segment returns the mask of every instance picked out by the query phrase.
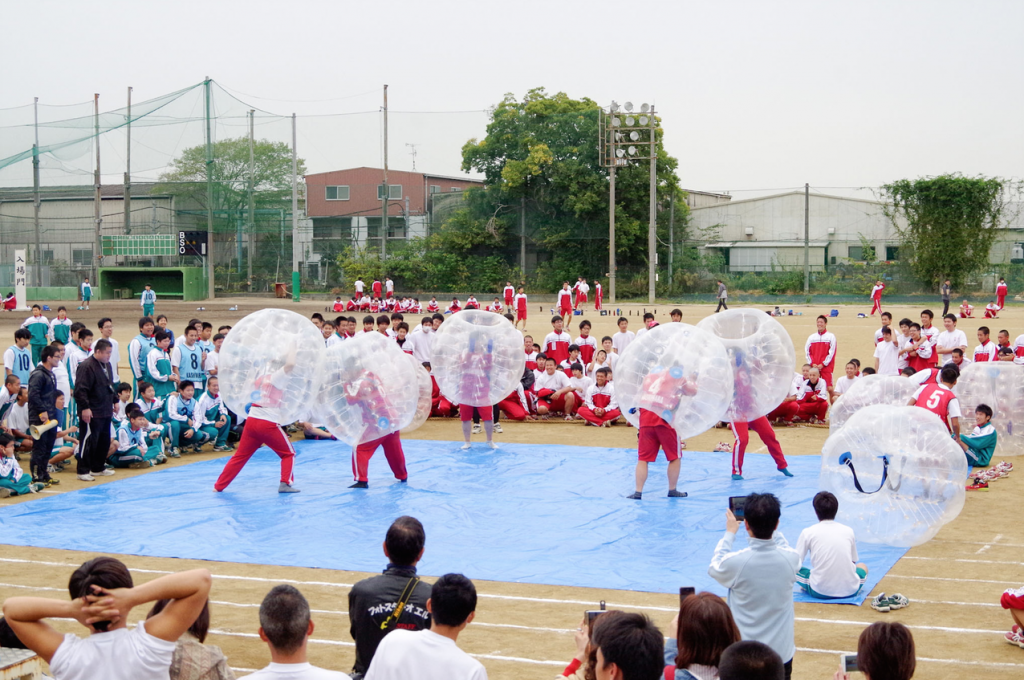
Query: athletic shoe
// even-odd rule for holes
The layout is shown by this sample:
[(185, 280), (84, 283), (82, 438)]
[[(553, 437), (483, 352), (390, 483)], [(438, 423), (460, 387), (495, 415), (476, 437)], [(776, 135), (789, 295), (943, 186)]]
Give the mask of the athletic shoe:
[(282, 482), (279, 484), (278, 493), (297, 493), (301, 491), (286, 483)]
[(98, 473), (92, 473), (96, 476), (111, 476), (115, 475), (115, 470), (108, 468)]
[(48, 464), (47, 469), (47, 473), (50, 474), (55, 474), (58, 470), (57, 466), (56, 466), (52, 464)]
[(158, 456), (154, 459), (157, 465), (166, 463), (167, 461), (167, 457), (163, 454), (162, 453), (157, 455)]
[(368, 488), (368, 482), (358, 481), (348, 487), (349, 488), (364, 489)]
[(629, 499), (640, 500), (642, 499), (642, 492), (635, 492), (625, 498)]
[(720, 442), (714, 449), (715, 452), (732, 452), (732, 445), (725, 442)]
[[(9, 497), (12, 495), (12, 491), (10, 489), (4, 488), (0, 488), (0, 499)], [(31, 484), (30, 487), (31, 489)]]
[(897, 610), (909, 606), (910, 602), (908, 598), (897, 593), (887, 598), (887, 603), (891, 611), (892, 610)]
[(682, 492), (675, 489), (670, 489), (668, 492), (667, 497), (672, 498), (684, 498), (688, 496), (687, 492)]
[(29, 487), (30, 493), (36, 493), (40, 492), (44, 488), (44, 484), (40, 482), (30, 483)]
[(90, 474), (86, 474), (82, 475), (77, 475), (77, 478), (81, 481), (90, 482), (95, 481), (95, 478)]
[(487, 442), (488, 447), (495, 450), (499, 448), (498, 447), (492, 440), (491, 442)]
[(136, 461), (128, 465), (129, 469), (142, 469), (150, 467), (151, 463), (148, 461), (142, 460), (144, 461)]
[(472, 434), (480, 434), (482, 431), (481, 424), (477, 423), (472, 425)]
[(979, 478), (975, 478), (966, 487), (967, 490), (989, 490), (989, 486), (988, 482), (984, 480)]
[(1012, 472), (1013, 466), (1012, 462), (1002, 461), (995, 466), (997, 468), (1005, 469)]
[(168, 455), (173, 458), (180, 458), (181, 456), (179, 447), (173, 447)]
[(468, 443), (464, 443), (460, 448), (462, 450), (469, 450), (471, 447), (470, 443), (466, 442)]
[(879, 594), (874, 598), (872, 599), (871, 604), (872, 609), (881, 612), (890, 612), (890, 607), (885, 592)]
[(1024, 634), (1022, 634), (1021, 626), (1014, 624), (1010, 631), (1004, 634), (1004, 638), (1008, 643), (1016, 645), (1024, 649)]
[(203, 444), (201, 443), (197, 443), (199, 444), (194, 444), (192, 448), (195, 453), (201, 453), (202, 451)]
[(214, 452), (227, 452), (235, 450), (227, 445), (216, 445), (213, 449)]
[(744, 479), (742, 475), (743, 474), (734, 474), (736, 473), (732, 474), (732, 480), (735, 481), (740, 481)]
[(783, 474), (788, 477), (794, 477), (793, 473), (789, 471), (787, 466), (787, 468), (780, 468), (779, 471)]
[(501, 434), (503, 431), (502, 427), (501, 427), (500, 423), (496, 422), (495, 422), (493, 426), (493, 432)]
[(42, 484), (46, 487), (54, 486), (60, 484), (60, 481), (52, 478), (47, 478), (46, 480), (42, 480)]

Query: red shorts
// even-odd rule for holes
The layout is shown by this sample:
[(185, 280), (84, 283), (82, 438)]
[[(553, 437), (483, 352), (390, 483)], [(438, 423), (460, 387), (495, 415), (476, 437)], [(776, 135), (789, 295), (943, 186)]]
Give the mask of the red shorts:
[(638, 459), (643, 462), (653, 462), (657, 460), (659, 448), (664, 450), (667, 461), (671, 462), (679, 458), (679, 437), (675, 430), (662, 419), (646, 409), (641, 409), (641, 418), (638, 445)]
[(527, 317), (527, 311), (524, 309), (517, 309), (517, 321), (520, 320), (526, 321)]
[(580, 304), (585, 303), (588, 301), (588, 297), (586, 293), (579, 293), (577, 297), (577, 304)]
[(482, 421), (491, 421), (493, 417), (493, 409), (491, 406), (479, 407), (474, 407), (469, 405), (459, 404), (459, 410), (460, 420), (465, 422), (472, 419), (474, 408), (476, 408)]
[(564, 412), (566, 407), (565, 400), (565, 394), (556, 398), (542, 398), (538, 400), (548, 406), (549, 411), (556, 412)]
[(571, 300), (567, 297), (563, 297), (561, 302), (560, 309), (563, 314), (571, 314), (573, 310), (572, 309), (573, 306)]
[(1003, 593), (1000, 600), (1001, 606), (1005, 609), (1012, 609), (1020, 611), (1024, 611), (1024, 593), (1021, 588), (1016, 590), (1008, 590)]

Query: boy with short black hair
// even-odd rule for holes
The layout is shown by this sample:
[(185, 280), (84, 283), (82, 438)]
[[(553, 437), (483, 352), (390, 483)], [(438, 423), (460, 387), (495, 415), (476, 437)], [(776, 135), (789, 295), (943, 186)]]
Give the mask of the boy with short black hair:
[(554, 359), (557, 366), (569, 358), (569, 349), (572, 342), (571, 336), (563, 330), (563, 319), (559, 316), (554, 316), (550, 319), (553, 330), (545, 338), (543, 348), (543, 352), (550, 358)]
[(612, 336), (612, 346), (615, 353), (621, 356), (629, 345), (635, 338), (635, 334), (628, 330), (628, 320), (624, 317), (619, 317), (617, 324), (619, 331)]
[(26, 495), (30, 493), (35, 493), (45, 488), (45, 484), (41, 482), (33, 482), (29, 476), (22, 470), (15, 456), (15, 439), (6, 433), (0, 433), (0, 498), (6, 498), (12, 495)]
[(214, 446), (213, 450), (217, 452), (226, 452), (235, 450), (226, 443), (231, 424), (231, 419), (219, 393), (219, 379), (214, 375), (208, 382), (206, 391), (198, 398), (195, 410), (195, 425), (206, 437), (206, 441), (214, 441)]
[(975, 413), (976, 425), (971, 433), (961, 435), (958, 442), (963, 449), (967, 457), (969, 465), (977, 467), (985, 467), (990, 464), (997, 442), (997, 433), (991, 422), (993, 411), (987, 404), (978, 404)]
[(375, 332), (374, 326), (375, 318), (371, 315), (365, 315), (362, 321), (363, 326), (362, 333), (370, 333)]
[(50, 325), (48, 319), (42, 315), (42, 307), (35, 303), (32, 307), (32, 315), (25, 320), (20, 327), (27, 330), (31, 333), (30, 345), (32, 353), (33, 368), (41, 361), (41, 351), (49, 342), (48, 336), (50, 331)]
[(194, 386), (191, 381), (183, 380), (178, 387), (178, 391), (172, 393), (168, 396), (166, 408), (170, 427), (170, 438), (171, 448), (170, 457), (179, 458), (181, 454), (180, 450), (183, 446), (192, 445), (194, 452), (199, 452), (202, 446), (209, 438), (209, 434), (199, 430), (196, 421), (199, 414), (196, 411), (197, 401), (194, 397)]
[(133, 406), (126, 414), (126, 418), (117, 429), (116, 449), (106, 460), (115, 467), (135, 469), (147, 468), (166, 460), (154, 444), (158, 444), (160, 432), (149, 430), (148, 420), (143, 412), (137, 407)]
[(812, 503), (819, 522), (801, 531), (796, 549), (800, 556), (800, 563), (809, 555), (811, 564), (810, 568), (802, 567), (797, 574), (797, 583), (808, 595), (823, 600), (855, 597), (860, 591), (866, 579), (868, 569), (866, 565), (858, 562), (855, 534), (851, 528), (835, 521), (839, 506), (838, 499), (827, 490), (816, 493)]

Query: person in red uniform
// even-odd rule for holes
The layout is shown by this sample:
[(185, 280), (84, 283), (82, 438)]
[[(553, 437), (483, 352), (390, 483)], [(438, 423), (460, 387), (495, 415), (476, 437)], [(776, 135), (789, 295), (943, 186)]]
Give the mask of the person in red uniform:
[(986, 325), (978, 328), (977, 335), (980, 345), (975, 348), (973, 362), (997, 361), (997, 347), (990, 339), (990, 330)]
[(997, 304), (1000, 311), (1005, 307), (1005, 299), (1007, 295), (1008, 289), (1005, 279), (1001, 277), (996, 287)]
[(585, 422), (598, 427), (609, 427), (621, 414), (608, 379), (612, 371), (607, 367), (601, 367), (594, 373), (595, 383), (588, 388), (584, 398), (584, 404), (578, 410), (578, 414), (583, 418)]
[[(735, 439), (732, 450), (732, 480), (742, 480), (742, 467), (749, 438), (748, 429), (754, 429), (766, 445), (779, 470), (788, 477), (794, 476), (788, 469), (788, 465), (770, 422), (765, 415), (750, 421), (735, 419), (730, 423)], [(756, 366), (760, 361), (756, 356), (745, 357), (738, 348), (732, 347), (727, 350), (730, 356), (730, 362), (734, 367), (734, 388), (733, 403), (730, 411), (737, 414), (751, 413), (754, 409), (751, 374), (752, 365)], [(816, 370), (811, 368), (808, 375), (819, 385), (823, 385), (823, 381), (817, 379)], [(827, 393), (825, 402), (827, 410)]]
[(816, 368), (810, 368), (809, 378), (799, 389), (797, 394), (798, 418), (810, 422), (823, 420), (828, 410), (829, 398), (827, 387)]
[(960, 432), (959, 421), (961, 414), (959, 403), (953, 389), (959, 377), (958, 369), (947, 365), (942, 370), (940, 376), (941, 384), (926, 383), (921, 386), (908, 401), (908, 405), (921, 407), (937, 415), (953, 436), (955, 440), (959, 441)]
[(881, 304), (882, 291), (886, 288), (884, 284), (881, 280), (877, 280), (871, 292), (870, 297), (873, 303), (872, 309), (869, 315), (873, 316), (876, 311), (880, 312), (882, 311)]
[(512, 285), (511, 282), (507, 281), (505, 286), (503, 292), (504, 303), (506, 307), (511, 307), (513, 304), (513, 299), (516, 293), (515, 289)]
[(372, 295), (379, 300), (383, 298), (383, 290), (381, 280), (375, 279), (372, 284)]
[(563, 318), (564, 323), (568, 323), (573, 314), (572, 291), (567, 280), (563, 285), (557, 296), (559, 313)]
[[(461, 384), (461, 396), (463, 400), (474, 402), (486, 401), (490, 390), (490, 375), (493, 365), (493, 342), (482, 333), (478, 332), (470, 336), (469, 348), (462, 363)], [(492, 440), (493, 434), (493, 404), (477, 407), (463, 403), (458, 406), (464, 437), (463, 451), (472, 447), (470, 441), (474, 409), (483, 421), (487, 444), (491, 449), (498, 449)]]
[(601, 282), (594, 278), (594, 309), (600, 312), (601, 310), (601, 303), (604, 298), (604, 292), (601, 288)]
[(399, 431), (388, 432), (397, 415), (388, 401), (380, 381), (373, 372), (363, 372), (361, 367), (355, 366), (351, 369), (360, 371), (347, 384), (345, 390), (346, 401), (350, 404), (359, 404), (362, 408), (362, 420), (365, 427), (364, 435), (373, 438), (359, 444), (353, 448), (352, 463), (354, 482), (349, 488), (368, 489), (368, 464), (378, 447), (383, 447), (386, 459), (396, 479), (403, 483), (407, 482), (408, 477), (405, 458), (401, 443)]
[(816, 320), (817, 331), (809, 336), (805, 345), (806, 362), (819, 369), (820, 374), (827, 386), (831, 387), (834, 364), (837, 347), (836, 336), (827, 330), (827, 317), (819, 315)]
[(577, 339), (575, 344), (579, 347), (581, 360), (584, 365), (590, 364), (597, 348), (597, 339), (590, 335), (592, 324), (587, 320), (583, 320), (579, 325), (581, 335)]
[(255, 382), (258, 397), (250, 407), (238, 447), (226, 464), (214, 486), (217, 492), (225, 490), (260, 446), (265, 445), (276, 453), (281, 458), (281, 474), (278, 493), (298, 493), (298, 489), (294, 488), (293, 467), (295, 452), (288, 437), (277, 420), (277, 410), (281, 405), (284, 395), (283, 390), (287, 385), (295, 365), (296, 348), (293, 344), (282, 368), (263, 374)]
[(546, 336), (544, 342), (542, 349), (545, 355), (556, 360), (556, 365), (569, 359), (569, 347), (572, 343), (571, 336), (563, 330), (563, 319), (559, 316), (553, 316), (551, 320), (553, 331)]
[(669, 497), (679, 498), (687, 496), (686, 492), (681, 492), (676, 489), (680, 470), (679, 436), (668, 420), (673, 418), (683, 396), (696, 396), (697, 385), (685, 376), (683, 369), (677, 366), (669, 368), (657, 366), (643, 380), (638, 407), (640, 419), (638, 443), (638, 461), (635, 474), (635, 492), (626, 498), (637, 500), (642, 499), (642, 493), (648, 474), (648, 463), (656, 461), (659, 449), (664, 450), (668, 465)]
[(514, 303), (516, 311), (516, 316), (515, 327), (518, 328), (520, 321), (523, 323), (523, 330), (526, 331), (527, 313), (527, 296), (524, 292), (524, 288), (520, 285), (517, 295), (514, 296)]

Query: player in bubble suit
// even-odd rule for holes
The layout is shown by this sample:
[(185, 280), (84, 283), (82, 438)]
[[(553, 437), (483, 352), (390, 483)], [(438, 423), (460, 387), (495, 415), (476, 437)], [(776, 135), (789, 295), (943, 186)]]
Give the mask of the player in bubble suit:
[(238, 447), (223, 469), (214, 486), (215, 490), (220, 492), (227, 488), (259, 447), (265, 444), (281, 458), (281, 474), (278, 493), (298, 493), (298, 489), (294, 488), (293, 468), (295, 452), (290, 440), (276, 419), (275, 411), (281, 404), (284, 397), (283, 389), (287, 386), (290, 375), (295, 367), (297, 348), (293, 343), (283, 365), (275, 370), (266, 369), (255, 381), (253, 399)]
[[(742, 480), (742, 468), (746, 449), (749, 442), (749, 429), (753, 429), (761, 438), (780, 471), (788, 477), (794, 476), (788, 469), (788, 464), (769, 420), (765, 415), (750, 421), (734, 421), (729, 423), (735, 438), (732, 449), (732, 480)], [(730, 346), (727, 350), (732, 364), (737, 367), (735, 379), (733, 411), (741, 413), (754, 408), (750, 365), (738, 348)], [(753, 351), (748, 361), (756, 367), (760, 360)]]
[[(461, 375), (460, 402), (473, 402), (487, 399), (490, 388), (490, 376), (493, 365), (493, 341), (477, 331), (470, 336), (469, 351), (463, 362)], [(459, 412), (465, 443), (461, 448), (467, 451), (470, 447), (470, 438), (472, 431), (472, 420), (474, 409), (478, 411), (483, 422), (488, 446), (493, 449), (497, 448), (492, 439), (494, 426), (492, 405), (475, 407), (465, 403), (459, 403)]]
[(401, 482), (407, 482), (408, 474), (399, 431), (389, 432), (390, 424), (399, 418), (391, 403), (386, 399), (384, 387), (377, 376), (356, 363), (346, 371), (345, 397), (348, 404), (359, 404), (362, 408), (362, 420), (367, 432), (378, 435), (371, 440), (363, 442), (353, 448), (352, 463), (354, 482), (349, 488), (368, 488), (368, 464), (378, 447), (382, 447), (388, 463), (395, 477)]
[(680, 457), (679, 437), (671, 422), (683, 396), (693, 397), (698, 393), (695, 377), (687, 377), (680, 366), (668, 367), (657, 366), (644, 378), (638, 407), (639, 411), (638, 461), (635, 474), (635, 492), (626, 498), (640, 500), (648, 474), (648, 464), (657, 460), (659, 448), (664, 450), (668, 464), (669, 497), (681, 498), (688, 495), (676, 489), (681, 464)]

